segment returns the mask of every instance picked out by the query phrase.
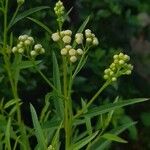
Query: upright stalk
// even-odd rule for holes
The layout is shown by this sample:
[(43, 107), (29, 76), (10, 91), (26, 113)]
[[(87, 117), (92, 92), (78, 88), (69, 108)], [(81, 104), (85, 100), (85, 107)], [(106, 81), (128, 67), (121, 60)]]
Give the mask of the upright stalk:
[(7, 37), (8, 33), (7, 26), (7, 21), (8, 17), (7, 19), (8, 7), (8, 0), (5, 1), (4, 14), (4, 26), (3, 41), (3, 49), (2, 54), (3, 52), (5, 66), (9, 79), (10, 82), (13, 95), (13, 96), (17, 101), (16, 105), (17, 107), (17, 115), (18, 123), (22, 122), (21, 121), (21, 115), (19, 103), (19, 100), (17, 92), (17, 84), (15, 87), (15, 82), (14, 82), (11, 70), (11, 67), (10, 60), (7, 54), (7, 39), (8, 41)]

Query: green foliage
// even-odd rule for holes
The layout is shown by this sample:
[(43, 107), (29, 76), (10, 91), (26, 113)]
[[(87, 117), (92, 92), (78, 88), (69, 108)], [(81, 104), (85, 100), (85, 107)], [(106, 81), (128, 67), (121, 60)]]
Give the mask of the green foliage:
[[(25, 5), (23, 1), (16, 1), (17, 6), (9, 0), (4, 1), (0, 0), (0, 22), (2, 22), (2, 28), (0, 28), (0, 64), (1, 62), (0, 75), (1, 89), (0, 94), (3, 98), (0, 102), (0, 149), (40, 150), (61, 149), (71, 150), (88, 149), (100, 150), (109, 148), (112, 142), (128, 143), (128, 142), (119, 136), (124, 130), (129, 130), (129, 139), (138, 140), (138, 132), (134, 122), (131, 116), (126, 114), (124, 106), (132, 105), (143, 102), (148, 103), (149, 98), (129, 98), (132, 97), (138, 97), (128, 88), (132, 89), (131, 83), (125, 87), (120, 80), (116, 82), (117, 78), (123, 74), (131, 74), (132, 69), (127, 67), (126, 60), (129, 61), (129, 56), (122, 53), (122, 48), (127, 48), (126, 44), (140, 27), (135, 12), (149, 11), (149, 6), (145, 6), (150, 2), (137, 0), (125, 1), (115, 0), (111, 1), (107, 0), (100, 1), (98, 0), (92, 1), (88, 0), (84, 1), (81, 0), (76, 2), (80, 7), (78, 11), (82, 14), (78, 16), (82, 23), (77, 30), (72, 25), (72, 30), (63, 30), (73, 23), (70, 16), (76, 11), (74, 7), (69, 8), (67, 12), (61, 1), (56, 2), (53, 14), (48, 4), (53, 2), (39, 0), (35, 3), (39, 5), (27, 10), (25, 6), (30, 7), (36, 4), (31, 1)], [(33, 127), (24, 123), (21, 112), (22, 107), (26, 108), (26, 103), (29, 103), (27, 99), (33, 99), (32, 103), (36, 103), (35, 107), (30, 103), (31, 119)], [(113, 54), (114, 56), (114, 64), (118, 66), (115, 68), (116, 78), (107, 78), (103, 83), (104, 69), (108, 76), (114, 73), (105, 69), (110, 63)], [(35, 83), (35, 87), (40, 88), (40, 91), (30, 91), (30, 98), (26, 97), (24, 90), (21, 94), (22, 89), (28, 90), (31, 86), (28, 81)], [(149, 127), (149, 113), (142, 112), (141, 119), (144, 126)], [(96, 34), (85, 28), (91, 25)], [(18, 41), (16, 35), (21, 32), (25, 34), (18, 37)], [(41, 94), (45, 87), (49, 89), (43, 94)], [(34, 44), (38, 39), (42, 44)], [(39, 93), (39, 101), (34, 96)], [(36, 72), (40, 74), (41, 78), (37, 78)], [(26, 34), (35, 34), (35, 38)], [(17, 41), (17, 45), (13, 48), (13, 44)], [(32, 143), (34, 137), (38, 140)], [(100, 40), (100, 47), (96, 47)], [(123, 89), (125, 95), (119, 90)], [(84, 5), (84, 11), (80, 10)], [(12, 8), (16, 8), (15, 13)], [(56, 21), (53, 20), (55, 14)], [(41, 54), (45, 54), (45, 59)], [(106, 93), (101, 93), (106, 89)], [(23, 47), (22, 51), (18, 50)], [(29, 27), (34, 29), (26, 29)], [(114, 54), (120, 53), (118, 56)], [(46, 20), (45, 22), (39, 20)]]

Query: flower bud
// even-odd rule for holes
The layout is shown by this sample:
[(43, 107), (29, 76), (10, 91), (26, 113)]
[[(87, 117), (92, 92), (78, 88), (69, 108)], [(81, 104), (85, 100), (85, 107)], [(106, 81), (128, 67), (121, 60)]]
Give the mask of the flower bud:
[(13, 53), (16, 53), (18, 49), (16, 48), (18, 47), (13, 47), (12, 50)]
[(31, 41), (27, 39), (27, 40), (24, 41), (24, 45), (27, 46), (31, 45)]
[(70, 59), (71, 62), (74, 63), (77, 61), (77, 57), (75, 56), (71, 56)]
[(84, 53), (82, 49), (77, 49), (77, 54), (79, 55), (83, 55), (83, 53)]
[(53, 40), (54, 41), (56, 42), (60, 40), (60, 37), (58, 33), (53, 33), (51, 37)]
[(42, 45), (40, 44), (36, 44), (34, 47), (35, 52), (36, 51), (40, 51), (42, 49)]
[(61, 51), (61, 55), (67, 55), (68, 51), (66, 48), (63, 48)]
[(72, 56), (76, 55), (76, 50), (74, 49), (70, 49), (69, 51), (69, 55)]
[(22, 54), (24, 51), (24, 49), (23, 48), (19, 48), (18, 51), (18, 53)]
[(86, 41), (87, 43), (91, 43), (92, 41), (92, 39), (91, 38), (87, 38)]
[(112, 80), (114, 82), (118, 79), (115, 77), (113, 77)]
[(37, 52), (34, 50), (33, 49), (30, 53), (31, 57), (33, 57), (37, 56)]
[(95, 37), (93, 40), (93, 45), (96, 46), (100, 43), (99, 42), (97, 38)]
[(71, 37), (67, 35), (65, 35), (62, 40), (64, 40), (62, 41), (66, 44), (69, 44), (71, 41)]

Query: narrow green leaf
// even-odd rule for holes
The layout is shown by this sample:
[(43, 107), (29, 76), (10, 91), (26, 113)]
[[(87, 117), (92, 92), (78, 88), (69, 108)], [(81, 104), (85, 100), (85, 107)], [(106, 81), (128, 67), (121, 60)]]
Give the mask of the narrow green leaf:
[(137, 103), (144, 102), (144, 101), (148, 101), (150, 99), (146, 98), (134, 98), (136, 99), (125, 100), (120, 102), (107, 104), (102, 106), (100, 106), (88, 111), (87, 113), (82, 115), (82, 117), (88, 116), (86, 117), (92, 117), (106, 113), (118, 108), (119, 108), (130, 105)]
[(122, 143), (127, 143), (127, 141), (114, 134), (109, 133), (106, 133), (100, 137), (107, 139), (106, 140), (114, 141)]
[(53, 59), (53, 81), (54, 85), (56, 88), (57, 89), (57, 93), (55, 92), (54, 100), (54, 104), (57, 112), (57, 114), (62, 120), (64, 117), (64, 107), (62, 97), (61, 99), (59, 94), (61, 94), (61, 88), (60, 75), (59, 68), (56, 56), (54, 52), (53, 53), (52, 55)]
[(78, 33), (84, 32), (83, 31), (88, 23), (90, 19), (90, 17), (89, 15), (80, 27), (77, 32)]
[[(87, 150), (92, 150), (90, 149), (97, 150), (104, 150), (110, 145), (112, 141), (101, 138), (101, 136), (98, 136), (96, 140), (95, 139), (91, 145)], [(109, 132), (116, 135), (118, 135), (130, 127), (136, 124), (136, 122), (129, 122), (125, 124), (114, 129)]]
[(26, 11), (25, 11), (17, 16), (14, 20), (12, 20), (8, 26), (8, 30), (15, 24), (19, 21), (28, 16), (32, 14), (41, 10), (47, 9), (50, 7), (46, 6), (42, 6), (38, 7), (32, 8)]
[(11, 118), (9, 118), (7, 124), (5, 134), (5, 142), (6, 146), (5, 144), (5, 149), (7, 149), (11, 150), (10, 138), (11, 126)]
[(47, 148), (44, 135), (40, 124), (38, 120), (38, 118), (35, 110), (33, 106), (32, 105), (31, 103), (30, 106), (30, 107), (32, 119), (33, 125), (34, 125), (35, 133), (39, 146), (41, 150), (46, 150)]
[(73, 150), (78, 150), (85, 146), (86, 145), (91, 141), (97, 136), (98, 132), (97, 132), (93, 133), (93, 134), (82, 139), (78, 142), (74, 144), (73, 144), (72, 148), (73, 146)]
[(15, 99), (11, 99), (13, 100), (9, 100), (4, 106), (4, 110), (5, 109), (11, 106), (16, 104), (18, 102), (18, 98), (17, 100)]
[[(87, 117), (85, 117), (86, 127), (89, 135), (92, 135), (92, 128), (91, 119)], [(81, 100), (82, 104), (82, 108), (84, 108), (86, 106), (86, 102), (82, 99)], [(86, 108), (85, 113), (88, 112), (88, 108), (87, 110)]]
[(21, 69), (25, 69), (35, 66), (33, 65), (38, 65), (39, 64), (43, 61), (39, 60), (38, 61), (34, 61), (34, 64), (33, 61), (21, 61), (18, 65), (19, 68)]
[(27, 17), (27, 18), (35, 23), (41, 27), (51, 35), (52, 33), (52, 31), (48, 28), (50, 27), (48, 27), (40, 21), (36, 19), (29, 17)]

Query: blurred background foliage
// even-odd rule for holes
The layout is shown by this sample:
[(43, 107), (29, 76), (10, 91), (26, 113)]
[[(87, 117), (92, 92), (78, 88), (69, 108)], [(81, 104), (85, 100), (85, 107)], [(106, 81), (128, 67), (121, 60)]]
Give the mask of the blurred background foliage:
[[(134, 71), (131, 76), (120, 79), (112, 86), (107, 89), (98, 100), (95, 104), (107, 103), (114, 100), (118, 96), (123, 99), (138, 97), (150, 97), (150, 0), (93, 0), (95, 1), (87, 0), (62, 0), (67, 10), (73, 7), (68, 19), (67, 20), (64, 25), (65, 30), (66, 29), (71, 26), (71, 29), (75, 32), (83, 21), (90, 15), (90, 21), (88, 25), (96, 35), (99, 38), (100, 44), (99, 46), (90, 51), (88, 62), (75, 81), (73, 95), (77, 103), (80, 102), (80, 97), (84, 97), (88, 98), (103, 84), (103, 71), (110, 63), (114, 54), (122, 51), (130, 55), (132, 62), (134, 65)], [(129, 107), (127, 109), (120, 109), (116, 111), (112, 121), (112, 125), (116, 126), (132, 119), (134, 120), (138, 120), (138, 124), (127, 131), (122, 136), (129, 141), (129, 144), (113, 144), (111, 149), (120, 150), (118, 149), (124, 150), (128, 149), (135, 150), (146, 150), (150, 149), (150, 106), (148, 102)], [(20, 97), (24, 100), (24, 104), (22, 108), (23, 116), (25, 122), (30, 124), (30, 112), (28, 107), (30, 102), (34, 105), (39, 112), (44, 104), (42, 100), (43, 100), (46, 93), (51, 90), (35, 71), (33, 68), (28, 70), (23, 70), (20, 79), (19, 91)], [(28, 19), (24, 19), (24, 20), (15, 25), (12, 30), (14, 37), (16, 37), (23, 33), (32, 34), (36, 39), (38, 41), (43, 44), (46, 50), (46, 55), (42, 57), (43, 63), (39, 66), (43, 72), (44, 72), (50, 77), (52, 76), (51, 53), (52, 48), (58, 50), (52, 43), (49, 34)], [(48, 6), (51, 8), (34, 14), (31, 17), (41, 21), (48, 26), (55, 32), (57, 30), (57, 26), (53, 10), (53, 7), (56, 1), (54, 0), (37, 0), (33, 1), (27, 0), (21, 9), (20, 12), (27, 10), (36, 6)], [(1, 98), (4, 94), (10, 97), (10, 94), (7, 89), (9, 85), (6, 77), (0, 86), (1, 90), (0, 89)], [(9, 18), (15, 10), (17, 3), (11, 0)], [(3, 79), (3, 76), (0, 76), (0, 80)], [(2, 19), (0, 15), (0, 23)], [(0, 25), (0, 33), (2, 29)], [(0, 71), (2, 74), (2, 68)]]

